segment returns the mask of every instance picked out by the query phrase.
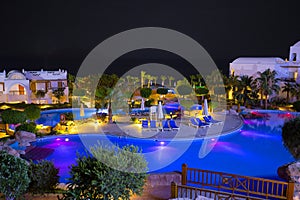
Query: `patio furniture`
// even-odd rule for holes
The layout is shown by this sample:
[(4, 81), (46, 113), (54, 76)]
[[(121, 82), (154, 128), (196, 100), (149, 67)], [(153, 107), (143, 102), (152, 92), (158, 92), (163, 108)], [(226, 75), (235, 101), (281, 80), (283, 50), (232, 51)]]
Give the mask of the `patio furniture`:
[(171, 129), (174, 130), (179, 130), (179, 128), (176, 124), (175, 120), (170, 120), (169, 123)]
[(162, 120), (162, 130), (164, 131), (167, 130), (165, 131), (170, 131), (171, 129), (167, 120)]
[(150, 120), (150, 129), (154, 131), (157, 131), (158, 129), (158, 127), (156, 125), (156, 120)]
[(195, 118), (196, 120), (197, 123), (198, 121), (199, 126), (211, 126), (211, 123), (204, 122), (199, 118)]
[(206, 123), (217, 124), (223, 124), (223, 122), (221, 121), (215, 120), (211, 117), (213, 116), (208, 115), (210, 116), (204, 116), (203, 119), (204, 119)]
[(142, 128), (144, 129), (148, 129), (149, 128), (148, 124), (148, 120), (142, 120)]
[(210, 126), (209, 124), (205, 124), (201, 123), (201, 124), (195, 119), (197, 118), (190, 118), (190, 125), (195, 126), (197, 128), (202, 128)]

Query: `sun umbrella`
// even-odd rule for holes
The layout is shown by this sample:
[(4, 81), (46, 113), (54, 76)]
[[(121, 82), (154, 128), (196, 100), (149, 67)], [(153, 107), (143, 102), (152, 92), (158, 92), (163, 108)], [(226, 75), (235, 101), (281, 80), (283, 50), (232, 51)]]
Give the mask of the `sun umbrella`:
[(84, 108), (83, 103), (81, 103), (80, 112), (80, 116), (83, 117), (84, 117), (85, 113), (84, 112)]
[(157, 117), (159, 120), (163, 119), (164, 117), (163, 110), (161, 102), (159, 102), (158, 106)]
[(202, 110), (202, 106), (198, 104), (195, 104), (191, 106), (190, 109), (191, 110)]
[(202, 114), (203, 115), (209, 115), (208, 110), (208, 104), (207, 99), (204, 99), (204, 108)]
[(145, 103), (143, 98), (142, 97), (141, 106), (141, 110), (145, 110)]

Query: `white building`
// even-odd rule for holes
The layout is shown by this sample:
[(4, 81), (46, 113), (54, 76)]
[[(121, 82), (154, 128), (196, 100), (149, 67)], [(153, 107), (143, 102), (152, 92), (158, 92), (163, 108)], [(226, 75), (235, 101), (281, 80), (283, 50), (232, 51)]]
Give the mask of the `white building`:
[[(53, 91), (60, 89), (64, 91), (64, 95), (60, 99), (60, 103), (68, 102), (68, 97), (67, 72), (66, 70), (59, 70), (57, 71), (28, 71), (22, 70), (22, 72), (15, 70), (13, 70), (8, 73), (6, 71), (0, 72), (0, 102), (15, 103), (19, 102), (34, 103), (44, 103), (48, 104), (57, 103), (58, 99), (53, 95)], [(38, 90), (45, 91), (45, 97), (39, 99), (36, 97), (36, 93)]]
[(268, 69), (275, 70), (277, 73), (277, 78), (279, 78), (283, 81), (289, 80), (290, 81), (295, 81), (300, 83), (300, 77), (298, 76), (300, 67), (300, 41), (294, 45), (290, 47), (290, 52), (289, 59), (282, 60), (284, 59), (277, 57), (242, 57), (238, 58), (231, 63), (230, 64), (230, 73), (239, 76), (244, 75), (253, 76), (255, 79), (258, 75), (257, 71), (258, 72), (262, 72)]

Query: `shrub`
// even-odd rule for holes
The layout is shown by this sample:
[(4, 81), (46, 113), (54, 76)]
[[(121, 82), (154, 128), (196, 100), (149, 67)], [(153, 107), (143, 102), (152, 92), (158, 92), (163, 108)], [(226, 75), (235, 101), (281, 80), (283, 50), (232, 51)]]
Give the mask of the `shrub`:
[(296, 118), (285, 122), (282, 128), (282, 136), (284, 145), (289, 151), (293, 156), (295, 159), (299, 159), (300, 157), (300, 118)]
[(129, 200), (132, 194), (141, 194), (145, 182), (146, 176), (147, 164), (143, 156), (139, 154), (140, 152), (137, 147), (131, 146), (126, 146), (122, 148), (106, 148), (99, 146), (91, 149), (94, 156), (80, 157), (77, 158), (76, 165), (72, 165), (70, 175), (71, 173), (70, 183), (68, 184), (67, 191), (63, 194), (63, 199), (120, 199)]
[(34, 120), (38, 119), (40, 117), (40, 113), (41, 111), (39, 107), (35, 105), (31, 105), (27, 106), (24, 110), (24, 111), (28, 119), (33, 121)]
[(37, 163), (35, 163), (31, 162), (29, 166), (28, 174), (31, 180), (28, 191), (34, 194), (42, 194), (50, 192), (53, 192), (57, 185), (58, 185), (59, 179), (58, 173), (59, 171), (54, 165), (52, 162), (44, 160), (41, 161)]
[(157, 94), (166, 95), (168, 93), (168, 89), (166, 88), (157, 88), (157, 92), (156, 90)]
[(28, 123), (24, 123), (16, 127), (15, 131), (17, 132), (18, 131), (25, 131), (33, 133), (37, 134), (35, 133), (37, 133), (36, 124), (34, 122), (30, 122)]
[(24, 112), (16, 110), (7, 110), (3, 111), (1, 115), (2, 118), (2, 122), (6, 124), (13, 124), (24, 123), (26, 120), (26, 116)]
[(300, 101), (297, 101), (293, 103), (293, 109), (297, 111), (298, 112), (300, 112)]
[(141, 88), (140, 91), (141, 97), (146, 98), (148, 98), (152, 93), (152, 89), (150, 88)]
[(24, 193), (25, 193), (29, 184), (30, 180), (28, 176), (28, 166), (26, 162), (22, 159), (11, 155), (4, 151), (0, 151), (0, 193), (2, 193), (5, 195), (6, 199), (15, 199), (19, 197)]
[(178, 85), (176, 88), (178, 94), (179, 94), (183, 96), (185, 96), (191, 94), (193, 92), (193, 88), (189, 85)]

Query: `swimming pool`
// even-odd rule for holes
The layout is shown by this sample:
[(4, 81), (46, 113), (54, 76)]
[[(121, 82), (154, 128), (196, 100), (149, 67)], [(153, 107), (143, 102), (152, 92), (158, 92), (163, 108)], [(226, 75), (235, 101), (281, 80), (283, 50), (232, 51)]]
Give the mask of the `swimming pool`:
[[(294, 161), (293, 157), (284, 147), (282, 143), (281, 132), (281, 128), (285, 119), (293, 117), (293, 114), (281, 112), (268, 113), (268, 117), (257, 119), (246, 119), (245, 124), (242, 129), (231, 134), (222, 136), (217, 139), (213, 138), (204, 140), (200, 139), (189, 141), (188, 140), (182, 141), (178, 140), (174, 141), (170, 141), (147, 139), (139, 139), (111, 136), (107, 136), (100, 134), (66, 135), (68, 136), (52, 136), (40, 139), (32, 145), (54, 149), (54, 152), (45, 159), (53, 161), (56, 167), (60, 169), (60, 182), (66, 182), (70, 165), (75, 163), (76, 152), (84, 154), (87, 146), (97, 143), (97, 140), (103, 141), (107, 140), (113, 143), (117, 143), (121, 146), (128, 144), (138, 145), (143, 151), (143, 154), (148, 162), (149, 172), (160, 172), (181, 171), (181, 164), (186, 163), (191, 167), (244, 175), (268, 178), (277, 179), (277, 168), (284, 164)], [(199, 151), (202, 145), (211, 150), (207, 155), (202, 158), (199, 157)], [(182, 148), (186, 150), (182, 154)]]

